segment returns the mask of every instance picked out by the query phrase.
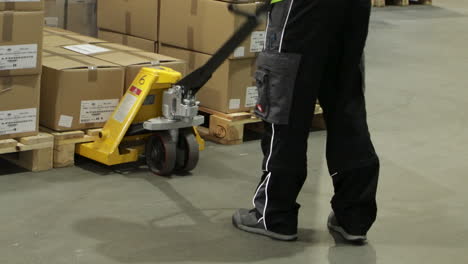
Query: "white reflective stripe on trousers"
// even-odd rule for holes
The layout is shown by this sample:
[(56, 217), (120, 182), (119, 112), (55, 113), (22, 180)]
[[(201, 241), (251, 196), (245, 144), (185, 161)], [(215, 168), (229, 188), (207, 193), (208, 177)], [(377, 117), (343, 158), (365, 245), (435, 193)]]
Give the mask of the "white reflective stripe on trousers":
[[(273, 148), (274, 141), (275, 135), (275, 128), (273, 123), (272, 126), (272, 136), (270, 146), (270, 150), (269, 155), (267, 159), (265, 167), (265, 171), (268, 172), (269, 170), (269, 163), (271, 159)], [(267, 182), (268, 178), (268, 175), (259, 186), (257, 189), (252, 201), (254, 208), (256, 207), (255, 202), (259, 192), (262, 188)], [(270, 172), (269, 176), (271, 174)], [(266, 202), (265, 203), (266, 205)]]
[(266, 178), (267, 179), (265, 189), (265, 204), (263, 214), (263, 219), (265, 230), (268, 230), (267, 225), (266, 216), (266, 212), (268, 204), (268, 189), (270, 178), (272, 173), (270, 172)]
[(282, 49), (283, 41), (286, 28), (287, 24), (289, 20), (290, 15), (294, 1), (295, 0), (291, 0), (291, 1), (288, 12), (286, 19), (284, 23), (283, 30), (281, 36), (279, 48), (279, 52), (281, 53)]

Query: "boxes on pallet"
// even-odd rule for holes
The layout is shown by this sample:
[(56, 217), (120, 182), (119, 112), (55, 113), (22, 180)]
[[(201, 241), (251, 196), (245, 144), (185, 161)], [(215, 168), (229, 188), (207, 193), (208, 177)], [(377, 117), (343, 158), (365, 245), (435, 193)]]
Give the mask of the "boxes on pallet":
[(108, 31), (107, 30), (99, 29), (98, 34), (98, 38), (105, 40), (109, 42), (116, 43), (136, 48), (149, 52), (158, 52), (158, 43), (154, 41), (128, 35), (120, 33)]
[(154, 41), (158, 41), (159, 2), (159, 0), (100, 0), (98, 6), (97, 12), (98, 16), (98, 28), (121, 33)]
[[(221, 67), (215, 72), (211, 79), (197, 95), (197, 99), (200, 101), (202, 106), (218, 111), (226, 113), (232, 113), (244, 111), (249, 111), (255, 106), (258, 95), (257, 89), (254, 81), (252, 77), (255, 70), (255, 58), (248, 58), (244, 59), (230, 59), (223, 63)], [(161, 45), (160, 50), (162, 54), (182, 59), (187, 61), (188, 72), (191, 72), (205, 63), (212, 57), (206, 54), (173, 47)]]
[(0, 6), (0, 139), (5, 139), (37, 135), (38, 130), (38, 124), (40, 85), (41, 59), (42, 39), (43, 1), (6, 1), (1, 1)]
[(82, 34), (89, 36), (97, 36), (97, 19), (96, 10), (97, 0), (45, 0), (45, 23), (47, 26), (63, 28)]
[(44, 1), (42, 0), (21, 1), (21, 0), (4, 0), (0, 1), (0, 11), (8, 10), (13, 11), (38, 11), (43, 10), (44, 5)]
[(185, 74), (186, 65), (183, 61), (169, 57), (114, 43), (106, 43), (105, 41), (67, 32), (69, 31), (46, 28), (45, 40), (47, 44), (44, 53), (43, 79), (41, 96), (43, 105), (41, 109), (41, 125), (57, 131), (65, 131), (101, 127), (112, 113), (124, 91), (126, 90), (142, 67), (153, 67), (164, 66), (172, 68)]
[[(214, 54), (225, 42), (240, 26), (246, 19), (232, 13), (228, 9), (229, 3), (211, 0), (195, 0), (191, 1), (183, 0), (161, 0), (160, 25), (160, 43), (208, 54)], [(264, 45), (266, 23), (262, 23), (251, 35), (230, 57), (231, 59), (240, 58), (252, 58), (263, 49)], [(260, 2), (253, 3), (236, 1), (235, 7), (240, 10), (251, 13), (254, 13)]]
[(18, 76), (0, 77), (0, 139), (14, 138), (18, 137), (29, 136), (37, 134), (38, 128), (40, 85), (40, 75), (27, 75), (25, 76)]
[(46, 48), (44, 51), (43, 72), (41, 86), (41, 101), (40, 124), (48, 128), (58, 131), (62, 131), (102, 127), (117, 106), (122, 94), (122, 88), (124, 81), (124, 70), (121, 66), (91, 57), (78, 54), (58, 47), (56, 48)]

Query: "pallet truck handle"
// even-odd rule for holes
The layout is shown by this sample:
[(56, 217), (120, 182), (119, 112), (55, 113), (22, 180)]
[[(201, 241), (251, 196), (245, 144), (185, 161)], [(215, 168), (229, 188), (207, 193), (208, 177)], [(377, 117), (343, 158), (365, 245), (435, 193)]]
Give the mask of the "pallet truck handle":
[(236, 9), (233, 4), (229, 4), (229, 11), (237, 15), (242, 16), (247, 18), (247, 20), (232, 36), (204, 65), (185, 77), (176, 84), (182, 87), (184, 92), (185, 97), (190, 97), (196, 94), (211, 78), (213, 74), (222, 64), (255, 29), (261, 23), (260, 16), (261, 15), (269, 10), (271, 3), (269, 0), (268, 2), (263, 4), (252, 14)]

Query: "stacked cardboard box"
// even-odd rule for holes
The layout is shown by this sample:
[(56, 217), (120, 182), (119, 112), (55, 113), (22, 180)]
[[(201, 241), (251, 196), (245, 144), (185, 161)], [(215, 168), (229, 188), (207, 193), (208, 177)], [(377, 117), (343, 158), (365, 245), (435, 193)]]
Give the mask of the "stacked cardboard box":
[[(160, 53), (187, 60), (189, 73), (204, 64), (225, 42), (240, 26), (246, 19), (235, 15), (228, 10), (229, 3), (215, 0), (161, 0), (160, 23)], [(261, 24), (252, 34), (249, 38), (240, 45), (230, 57), (213, 76), (209, 83), (199, 92), (197, 96), (203, 106), (219, 111), (228, 113), (252, 110), (255, 105), (258, 94), (253, 77), (255, 69), (255, 56), (263, 49), (265, 37), (265, 24)], [(235, 8), (253, 14), (260, 3), (252, 1), (230, 1), (235, 3)]]
[(99, 38), (112, 42), (130, 46), (151, 52), (158, 52), (158, 42), (159, 12), (160, 0), (136, 0), (132, 1), (124, 0), (99, 0), (98, 5), (97, 14), (98, 18)]
[(42, 101), (40, 123), (44, 126), (57, 131), (63, 131), (98, 127), (102, 127), (111, 115), (124, 92), (142, 67), (168, 66), (181, 72), (185, 72), (185, 62), (169, 57), (143, 51), (138, 49), (116, 44), (58, 29), (46, 28), (44, 36), (45, 45), (43, 75), (41, 97)]
[(97, 0), (45, 0), (45, 23), (47, 26), (63, 28), (78, 33), (89, 36), (97, 36), (97, 17), (96, 12)]
[(38, 126), (40, 83), (42, 43), (43, 8), (43, 0), (39, 1), (0, 1), (0, 139), (28, 136), (37, 134)]

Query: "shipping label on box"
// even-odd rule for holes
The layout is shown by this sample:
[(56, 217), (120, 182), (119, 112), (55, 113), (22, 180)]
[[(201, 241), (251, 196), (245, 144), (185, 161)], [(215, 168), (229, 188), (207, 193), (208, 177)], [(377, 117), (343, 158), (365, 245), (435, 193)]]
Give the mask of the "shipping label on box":
[(58, 125), (61, 127), (71, 128), (72, 126), (73, 120), (73, 116), (64, 115), (60, 115), (60, 117)]
[(250, 86), (252, 87), (247, 87), (246, 92), (245, 107), (255, 107), (256, 103), (257, 105), (258, 95), (258, 88), (255, 86)]
[(265, 31), (256, 31), (252, 33), (251, 38), (250, 52), (255, 53), (262, 52), (264, 48), (265, 45), (266, 33)]
[(110, 50), (105, 48), (90, 44), (83, 44), (79, 45), (76, 45), (64, 46), (64, 48), (81, 54), (86, 55), (92, 55), (100, 53), (109, 52)]
[(235, 58), (244, 57), (245, 55), (245, 47), (239, 47), (237, 48), (236, 48), (233, 55)]
[(58, 27), (59, 25), (59, 18), (57, 17), (45, 17), (44, 20), (46, 26), (53, 27)]
[(241, 104), (241, 100), (239, 99), (230, 99), (229, 102), (229, 109), (239, 109)]
[(36, 68), (37, 64), (38, 44), (29, 44), (27, 45), (12, 45), (0, 46), (0, 70), (10, 70), (27, 69)]
[(37, 114), (37, 108), (28, 108), (30, 109), (25, 109), (6, 111), (0, 111), (0, 135), (14, 134), (21, 133), (33, 132), (36, 130)]
[(118, 105), (119, 101), (118, 99), (111, 99), (107, 100), (91, 100), (81, 101), (80, 122), (81, 124), (86, 123), (95, 123), (106, 122), (112, 114)]

